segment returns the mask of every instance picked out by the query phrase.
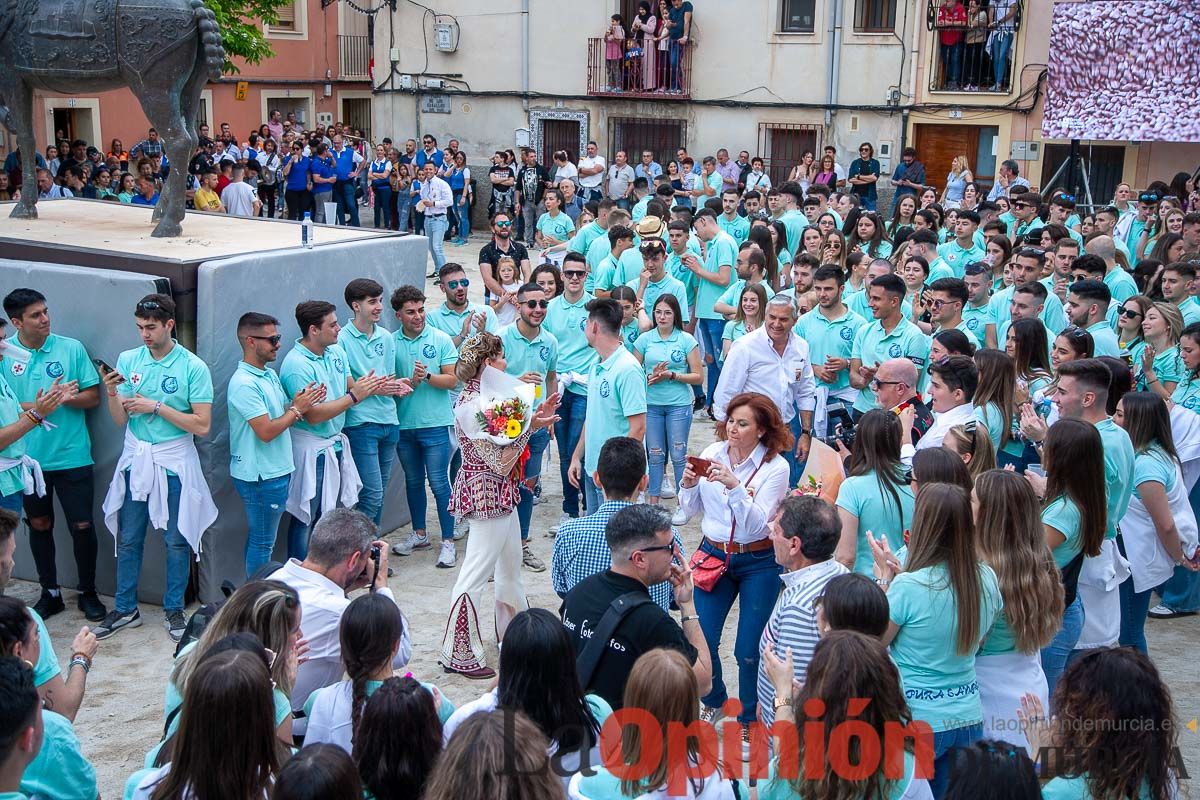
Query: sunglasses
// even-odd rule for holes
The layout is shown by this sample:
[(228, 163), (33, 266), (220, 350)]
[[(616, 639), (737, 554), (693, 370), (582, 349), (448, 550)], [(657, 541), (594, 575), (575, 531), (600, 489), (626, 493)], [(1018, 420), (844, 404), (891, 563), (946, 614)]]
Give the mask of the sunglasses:
[(631, 561), (634, 555), (639, 552), (643, 554), (658, 551), (662, 551), (673, 552), (674, 548), (674, 544), (670, 544), (666, 545), (662, 545), (643, 548), (635, 551), (629, 557)]
[(524, 304), (528, 309), (533, 310), (537, 308), (545, 309), (549, 306), (549, 301), (542, 299), (544, 300), (527, 300)]
[(904, 383), (903, 381), (881, 381), (877, 379), (872, 379), (870, 383), (870, 388), (874, 391), (878, 391), (881, 387), (889, 385), (900, 385)]
[(651, 257), (664, 254), (665, 250), (661, 247), (657, 245), (644, 245), (639, 249), (642, 255)]
[(508, 221), (504, 222), (499, 221), (494, 223), (495, 227), (500, 228), (507, 228), (512, 226), (512, 222)]
[(162, 309), (161, 304), (156, 301), (142, 301), (137, 304), (136, 309), (139, 311), (153, 311)]
[(569, 270), (563, 272), (563, 276), (568, 279), (579, 279), (585, 277), (587, 271)]
[(273, 346), (278, 346), (282, 339), (282, 335), (278, 334), (269, 336), (253, 335), (248, 335), (249, 338), (268, 342)]
[(1019, 201), (1012, 204), (1013, 208), (1021, 209), (1030, 207), (1031, 204)]
[(1135, 309), (1129, 309), (1123, 308), (1118, 311), (1120, 316), (1130, 318), (1135, 318), (1143, 316), (1142, 313)]
[(446, 288), (450, 290), (454, 290), (458, 288), (465, 288), (469, 287), (470, 283), (469, 279), (465, 278), (463, 279), (448, 281), (446, 284)]

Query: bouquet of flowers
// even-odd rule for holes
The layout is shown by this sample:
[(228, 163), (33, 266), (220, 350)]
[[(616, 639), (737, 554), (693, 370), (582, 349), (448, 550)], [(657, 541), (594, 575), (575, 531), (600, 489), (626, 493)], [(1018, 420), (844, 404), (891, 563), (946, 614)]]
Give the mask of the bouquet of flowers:
[(456, 424), (469, 439), (490, 441), (501, 446), (508, 445), (522, 435), (532, 420), (535, 395), (535, 386), (491, 367), (487, 367), (481, 376), (479, 394), (474, 398), (459, 405), (455, 411)]

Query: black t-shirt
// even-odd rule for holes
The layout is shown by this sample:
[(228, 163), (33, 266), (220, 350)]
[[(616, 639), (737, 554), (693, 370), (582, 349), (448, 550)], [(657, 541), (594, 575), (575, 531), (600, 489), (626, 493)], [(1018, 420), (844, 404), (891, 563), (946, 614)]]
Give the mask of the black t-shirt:
[[(508, 251), (502, 250), (497, 247), (494, 240), (490, 241), (481, 249), (478, 259), (479, 264), (489, 264), (492, 270), (492, 276), (497, 277), (497, 268), (500, 258), (507, 256), (512, 258), (520, 275), (522, 261), (529, 259), (528, 251), (525, 246), (515, 241), (510, 238)], [(485, 302), (489, 302), (492, 297), (485, 284)]]
[[(675, 649), (683, 653), (690, 663), (695, 664), (698, 653), (685, 636), (681, 626), (657, 604), (650, 602), (637, 607), (622, 620), (600, 661), (590, 682), (584, 689), (605, 699), (614, 710), (622, 708), (625, 685), (633, 665), (642, 654), (657, 648)], [(577, 655), (583, 651), (612, 601), (629, 592), (649, 593), (645, 586), (638, 581), (607, 570), (584, 580), (568, 593), (561, 607), (563, 623), (572, 639)]]

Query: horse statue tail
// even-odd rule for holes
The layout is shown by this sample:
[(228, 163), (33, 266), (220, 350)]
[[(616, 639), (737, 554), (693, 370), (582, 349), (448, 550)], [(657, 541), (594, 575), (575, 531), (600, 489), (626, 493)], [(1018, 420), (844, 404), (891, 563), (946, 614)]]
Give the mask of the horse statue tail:
[(189, 0), (197, 23), (198, 30), (204, 50), (204, 60), (211, 80), (216, 81), (221, 77), (226, 55), (221, 42), (221, 37), (214, 13), (206, 7), (203, 0)]

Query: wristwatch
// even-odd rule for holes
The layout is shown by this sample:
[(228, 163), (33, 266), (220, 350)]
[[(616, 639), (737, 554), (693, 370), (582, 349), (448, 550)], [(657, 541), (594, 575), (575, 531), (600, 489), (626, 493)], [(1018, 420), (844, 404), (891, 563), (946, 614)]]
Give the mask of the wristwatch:
[(776, 711), (781, 708), (786, 706), (790, 706), (792, 702), (792, 698), (780, 696), (776, 696), (773, 701), (773, 707)]

